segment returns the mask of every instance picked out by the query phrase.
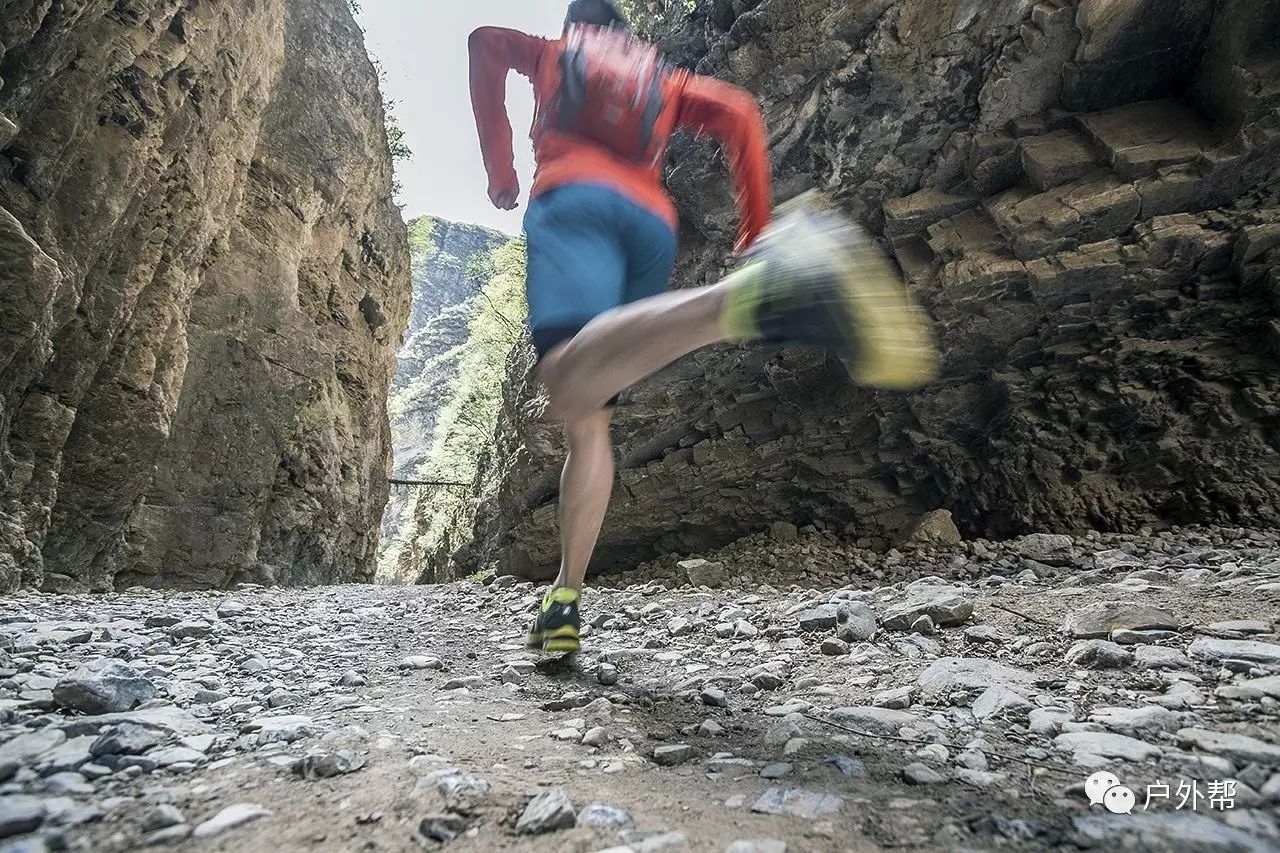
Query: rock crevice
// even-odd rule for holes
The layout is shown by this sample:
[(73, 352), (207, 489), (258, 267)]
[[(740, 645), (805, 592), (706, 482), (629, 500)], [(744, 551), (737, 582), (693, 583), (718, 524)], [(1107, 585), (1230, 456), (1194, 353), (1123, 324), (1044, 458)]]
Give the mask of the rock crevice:
[[(389, 408), (394, 448), (394, 473), (397, 479), (453, 479), (440, 442), (441, 418), (459, 384), (471, 333), (470, 326), (486, 302), (485, 285), (494, 274), (493, 252), (513, 239), (508, 235), (480, 226), (423, 216), (410, 223), (413, 291), (408, 327), (399, 351), (389, 399)], [(391, 492), (383, 519), (379, 563), (379, 581), (415, 581), (417, 565), (409, 544), (421, 526), (416, 511), (425, 496), (412, 488), (395, 488)]]

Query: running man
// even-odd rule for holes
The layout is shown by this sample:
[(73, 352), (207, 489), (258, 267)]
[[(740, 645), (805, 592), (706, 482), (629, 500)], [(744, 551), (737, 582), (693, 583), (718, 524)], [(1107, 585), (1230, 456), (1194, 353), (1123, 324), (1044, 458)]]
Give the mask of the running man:
[[(559, 500), (561, 565), (527, 637), (529, 647), (545, 651), (572, 652), (579, 650), (579, 595), (613, 489), (614, 463), (609, 427), (617, 393), (695, 349), (722, 341), (753, 340), (830, 347), (850, 356), (854, 378), (881, 387), (913, 388), (931, 378), (935, 362), (931, 341), (892, 267), (876, 245), (835, 215), (797, 205), (771, 227), (770, 173), (763, 118), (754, 97), (740, 87), (664, 65), (653, 48), (629, 36), (626, 19), (609, 0), (572, 0), (561, 39), (550, 40), (503, 28), (480, 27), (469, 38), (471, 97), (493, 205), (506, 211), (516, 208), (520, 189), (513, 163), (512, 132), (505, 107), (505, 80), (511, 69), (531, 80), (535, 98), (533, 140), (536, 170), (524, 223), (528, 249), (527, 288), (530, 327), (538, 359), (538, 377), (549, 393), (548, 415), (563, 422), (568, 451), (561, 477)], [(676, 210), (660, 179), (666, 141), (676, 128), (711, 135), (726, 151), (740, 216), (736, 252), (752, 251), (750, 260), (717, 285), (667, 292), (676, 256)]]

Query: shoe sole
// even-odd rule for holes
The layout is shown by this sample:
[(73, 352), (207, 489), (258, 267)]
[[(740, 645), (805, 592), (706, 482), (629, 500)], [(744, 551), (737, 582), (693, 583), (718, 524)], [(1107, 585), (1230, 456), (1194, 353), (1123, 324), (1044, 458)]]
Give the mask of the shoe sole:
[(535, 633), (529, 633), (526, 638), (526, 647), (534, 651), (571, 653), (580, 651), (580, 640), (579, 631), (571, 626), (563, 626), (550, 631)]
[[(779, 243), (780, 254), (804, 265), (806, 258), (822, 258), (830, 264), (841, 296), (841, 306), (830, 305), (830, 311), (843, 310), (845, 322), (836, 323), (846, 338), (846, 349), (853, 355), (852, 364), (846, 366), (851, 378), (863, 384), (891, 390), (911, 390), (937, 377), (937, 354), (921, 310), (914, 304), (902, 280), (881, 248), (858, 228), (838, 218), (834, 226), (824, 229), (818, 217), (836, 218), (832, 205), (819, 195), (808, 193), (787, 206), (796, 218), (793, 233)], [(856, 243), (851, 247), (827, 234), (837, 230), (847, 231)]]
[(870, 386), (894, 390), (908, 390), (922, 386), (937, 377), (937, 355), (921, 311), (911, 300), (904, 283), (898, 276), (881, 250), (868, 240), (868, 244), (854, 249), (840, 284), (846, 296), (846, 306), (854, 326), (859, 356), (849, 372), (854, 379)]

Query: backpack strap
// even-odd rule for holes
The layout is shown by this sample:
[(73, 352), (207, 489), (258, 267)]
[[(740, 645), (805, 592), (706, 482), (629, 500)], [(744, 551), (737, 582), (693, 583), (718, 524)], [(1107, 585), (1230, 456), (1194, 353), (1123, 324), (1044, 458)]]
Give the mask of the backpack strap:
[(570, 39), (560, 56), (561, 82), (557, 97), (556, 109), (562, 122), (571, 122), (576, 119), (586, 100), (585, 81), (587, 72), (586, 57), (580, 46), (580, 40)]

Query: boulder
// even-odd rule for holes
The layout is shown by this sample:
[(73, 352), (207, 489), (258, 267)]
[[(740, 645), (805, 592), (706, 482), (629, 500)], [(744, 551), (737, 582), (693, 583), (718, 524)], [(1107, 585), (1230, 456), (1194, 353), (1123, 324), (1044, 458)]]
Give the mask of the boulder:
[(100, 714), (126, 712), (157, 696), (156, 686), (132, 667), (119, 660), (109, 659), (95, 665), (83, 665), (59, 680), (53, 690), (53, 699), (62, 708), (86, 714)]
[(709, 561), (702, 559), (692, 559), (677, 562), (677, 567), (684, 572), (691, 584), (696, 587), (701, 586), (712, 588), (719, 588), (725, 584), (728, 577), (727, 571), (723, 563)]
[(962, 537), (954, 522), (951, 512), (945, 509), (938, 509), (925, 514), (899, 532), (898, 545), (950, 546), (961, 543)]
[(566, 792), (560, 788), (551, 788), (536, 795), (527, 805), (516, 821), (516, 833), (529, 835), (545, 833), (573, 826), (576, 820), (576, 812)]
[(1066, 565), (1070, 563), (1074, 546), (1073, 540), (1068, 536), (1060, 534), (1035, 533), (1021, 537), (1016, 543), (1017, 552), (1025, 558), (1049, 565)]
[(1142, 761), (1152, 759), (1162, 754), (1160, 748), (1144, 741), (1123, 735), (1105, 732), (1079, 731), (1060, 734), (1054, 740), (1054, 746), (1060, 750), (1072, 752), (1075, 761), (1080, 764), (1095, 765), (1105, 763), (1105, 759), (1118, 759), (1128, 761)]
[(1191, 657), (1211, 661), (1218, 661), (1228, 659), (1242, 660), (1280, 666), (1280, 644), (1251, 640), (1238, 640), (1207, 637), (1201, 637), (1192, 642), (1188, 650)]
[(887, 707), (869, 706), (851, 706), (839, 708), (829, 713), (828, 717), (832, 722), (852, 728), (882, 734), (896, 734), (903, 728), (919, 723), (920, 719), (917, 715), (906, 711), (892, 709)]
[(993, 686), (1003, 686), (1010, 689), (1021, 688), (1028, 689), (1034, 684), (1035, 676), (1030, 672), (983, 658), (942, 657), (930, 664), (918, 677), (919, 692), (922, 697), (934, 701), (948, 699), (953, 693), (974, 694)]
[(1105, 638), (1118, 629), (1137, 630), (1176, 630), (1180, 627), (1177, 618), (1167, 610), (1131, 602), (1114, 601), (1091, 604), (1073, 611), (1066, 616), (1063, 629), (1071, 636), (1080, 639)]
[(1065, 656), (1066, 662), (1072, 665), (1095, 669), (1119, 668), (1131, 665), (1134, 656), (1122, 646), (1106, 640), (1091, 639), (1079, 641), (1068, 650)]
[(907, 631), (922, 616), (928, 616), (937, 627), (949, 627), (961, 625), (972, 616), (974, 605), (972, 598), (953, 587), (922, 585), (913, 588), (909, 587), (905, 590), (903, 599), (892, 603), (887, 607), (880, 620), (881, 627), (893, 631)]

